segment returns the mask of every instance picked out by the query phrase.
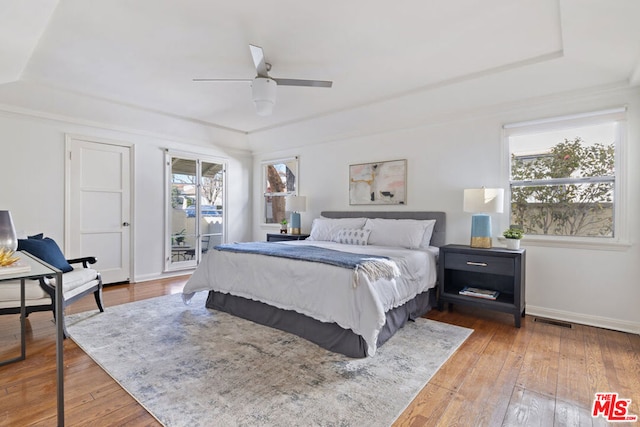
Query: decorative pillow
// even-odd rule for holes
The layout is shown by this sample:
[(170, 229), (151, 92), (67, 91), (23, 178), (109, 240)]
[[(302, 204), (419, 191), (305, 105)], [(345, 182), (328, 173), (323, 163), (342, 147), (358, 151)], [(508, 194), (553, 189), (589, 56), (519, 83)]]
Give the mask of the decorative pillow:
[(365, 228), (371, 230), (369, 238), (368, 244), (372, 245), (401, 247), (415, 249), (420, 247), (428, 224), (424, 221), (406, 219), (384, 219), (376, 218), (366, 220)]
[(43, 233), (39, 233), (39, 234), (28, 236), (28, 239), (39, 239), (39, 240), (44, 238), (44, 234)]
[(336, 219), (319, 217), (313, 220), (310, 236), (307, 240), (324, 241), (333, 241), (337, 234), (342, 229), (356, 229), (363, 228), (366, 220), (365, 218), (342, 218)]
[(68, 263), (59, 247), (53, 239), (47, 237), (42, 239), (35, 238), (23, 239), (18, 239), (18, 250), (25, 251), (65, 273), (73, 270), (73, 267)]
[(366, 245), (370, 234), (370, 230), (366, 229), (342, 229), (337, 232), (336, 236), (333, 241), (338, 243), (354, 245)]

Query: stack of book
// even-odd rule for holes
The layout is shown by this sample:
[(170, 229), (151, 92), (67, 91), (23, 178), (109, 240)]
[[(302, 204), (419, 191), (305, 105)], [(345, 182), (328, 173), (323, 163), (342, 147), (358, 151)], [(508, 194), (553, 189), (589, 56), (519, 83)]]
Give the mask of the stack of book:
[(13, 264), (9, 266), (4, 266), (0, 267), (0, 275), (5, 275), (22, 273), (29, 272), (31, 269), (30, 265), (27, 264), (22, 261), (18, 261)]
[(494, 290), (490, 290), (467, 286), (458, 292), (461, 295), (469, 296), (488, 299), (493, 300), (497, 299), (499, 292)]

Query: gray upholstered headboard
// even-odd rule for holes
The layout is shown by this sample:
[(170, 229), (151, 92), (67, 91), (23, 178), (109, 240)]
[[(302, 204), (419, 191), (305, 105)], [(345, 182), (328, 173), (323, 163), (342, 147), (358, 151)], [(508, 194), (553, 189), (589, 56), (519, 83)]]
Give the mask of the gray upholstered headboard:
[(426, 220), (435, 219), (436, 221), (430, 245), (438, 247), (443, 246), (445, 242), (446, 216), (445, 212), (427, 211), (379, 211), (322, 211), (321, 216), (328, 218), (356, 218), (360, 217), (371, 218), (398, 219), (407, 219)]

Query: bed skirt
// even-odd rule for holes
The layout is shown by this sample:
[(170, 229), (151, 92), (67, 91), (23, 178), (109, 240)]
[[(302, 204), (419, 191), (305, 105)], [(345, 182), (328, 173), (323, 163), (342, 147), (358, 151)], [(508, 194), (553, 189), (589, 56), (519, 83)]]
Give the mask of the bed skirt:
[[(343, 329), (335, 323), (325, 323), (291, 310), (280, 309), (261, 302), (241, 297), (210, 290), (205, 307), (225, 312), (264, 325), (279, 329), (302, 337), (328, 350), (355, 358), (362, 358), (367, 356), (366, 352), (367, 346), (363, 338), (350, 330)], [(435, 288), (418, 295), (413, 299), (401, 306), (386, 312), (386, 321), (378, 336), (377, 347), (382, 345), (409, 320), (413, 320), (427, 313), (436, 303)]]

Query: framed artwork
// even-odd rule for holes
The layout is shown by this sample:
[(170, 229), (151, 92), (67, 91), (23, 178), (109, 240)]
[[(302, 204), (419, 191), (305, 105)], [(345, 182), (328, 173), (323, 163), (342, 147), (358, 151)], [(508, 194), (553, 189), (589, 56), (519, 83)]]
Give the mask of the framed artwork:
[(359, 164), (349, 165), (349, 201), (350, 205), (406, 204), (406, 171), (407, 161), (406, 160), (399, 160)]

